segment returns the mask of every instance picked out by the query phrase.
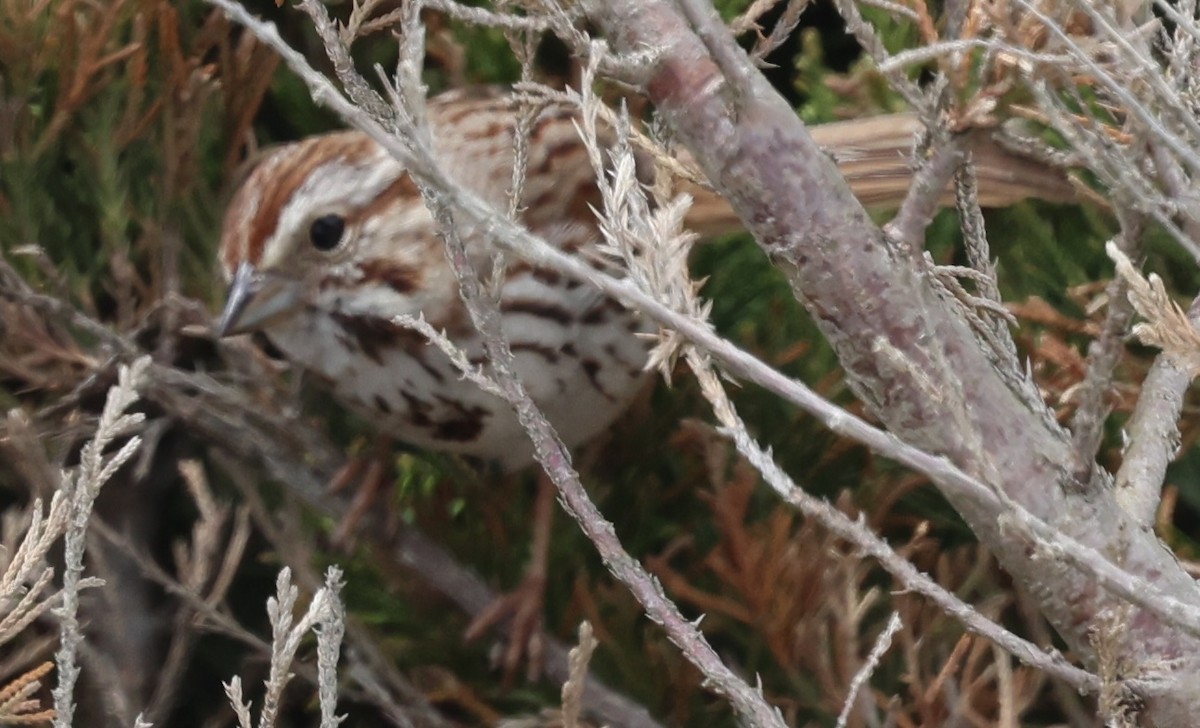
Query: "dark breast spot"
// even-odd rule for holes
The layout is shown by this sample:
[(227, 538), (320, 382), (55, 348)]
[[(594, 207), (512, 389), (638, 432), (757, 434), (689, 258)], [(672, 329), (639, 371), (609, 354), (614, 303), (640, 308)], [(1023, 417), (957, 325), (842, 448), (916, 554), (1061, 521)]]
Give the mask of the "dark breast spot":
[(572, 313), (564, 308), (547, 301), (530, 299), (506, 299), (501, 301), (501, 307), (505, 313), (520, 313), (551, 320), (563, 326), (569, 325), (574, 319)]
[(409, 407), (409, 418), (411, 423), (418, 427), (429, 427), (432, 423), (429, 413), (432, 409), (431, 403), (420, 399), (406, 391), (400, 389), (399, 393)]
[(625, 366), (632, 371), (642, 372), (644, 360), (631, 360), (621, 356), (617, 349), (611, 342), (604, 346), (603, 350), (612, 362)]
[(549, 287), (555, 287), (561, 282), (561, 276), (556, 272), (541, 268), (532, 268), (531, 273), (532, 277), (539, 282)]
[(615, 314), (623, 314), (625, 310), (620, 303), (611, 298), (605, 298), (585, 313), (581, 320), (585, 324), (602, 324), (608, 321), (609, 316)]
[(485, 418), (491, 414), (489, 410), (477, 405), (468, 407), (458, 401), (438, 394), (436, 399), (453, 412), (450, 416), (437, 422), (432, 433), (434, 438), (444, 440), (458, 442), (467, 442), (477, 439), (483, 429)]
[(476, 440), (483, 428), (482, 418), (468, 418), (464, 417), (447, 420), (438, 423), (433, 431), (433, 435), (436, 439), (457, 442), (467, 442)]
[(585, 313), (581, 320), (584, 324), (593, 325), (603, 324), (607, 321), (608, 313), (604, 306), (596, 306)]
[(417, 348), (425, 346), (425, 338), (420, 334), (382, 318), (333, 312), (330, 316), (349, 340), (353, 341), (364, 354), (381, 366), (384, 362), (384, 353), (390, 350), (398, 349), (410, 352)]
[(426, 355), (430, 348), (426, 347), (425, 348), (414, 350), (410, 352), (413, 359), (434, 381), (440, 384), (444, 382), (445, 378), (441, 371), (440, 371), (430, 363)]
[(420, 271), (415, 268), (384, 259), (374, 259), (365, 262), (359, 266), (362, 277), (362, 282), (381, 284), (402, 295), (412, 293), (421, 284)]
[(583, 359), (580, 363), (592, 387), (605, 398), (611, 401), (616, 401), (615, 397), (604, 389), (599, 381), (598, 376), (601, 367), (597, 360), (590, 359)]

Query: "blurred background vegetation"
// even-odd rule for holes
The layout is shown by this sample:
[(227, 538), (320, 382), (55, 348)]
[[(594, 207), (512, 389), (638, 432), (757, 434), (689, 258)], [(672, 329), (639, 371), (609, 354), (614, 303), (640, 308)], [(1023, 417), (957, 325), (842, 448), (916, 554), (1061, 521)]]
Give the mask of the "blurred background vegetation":
[[(259, 148), (336, 126), (274, 56), (200, 0), (0, 0), (0, 254), (31, 290), (56, 297), (167, 365), (226, 376), (207, 327), (225, 292), (214, 258), (224, 201)], [(1023, 725), (1051, 725), (1079, 708), (1079, 700), (1009, 659), (915, 597), (889, 595), (891, 579), (769, 495), (705, 426), (707, 409), (685, 375), (658, 384), (612, 434), (580, 457), (591, 493), (633, 554), (643, 559), (688, 614), (707, 614), (702, 629), (738, 672), (761, 676), (764, 690), (794, 725), (832, 725), (853, 672), (893, 607), (904, 616), (904, 630), (873, 684), (881, 706), (894, 694), (897, 725), (942, 725), (950, 691), (986, 726), (1006, 703), (1019, 706)], [(737, 392), (743, 414), (800, 485), (865, 518), (920, 567), (988, 614), (1048, 643), (1051, 632), (924, 480), (837, 438), (764, 392), (748, 387)], [(315, 564), (337, 562), (348, 568), (347, 603), (392, 661), (451, 724), (486, 724), (557, 704), (557, 684), (506, 680), (489, 666), (490, 643), (462, 644), (465, 618), (414, 577), (380, 565), (370, 543), (344, 554), (328, 547), (329, 516), (311, 512), (301, 519)], [(1049, 401), (1063, 418), (1071, 414), (1070, 389), (1082, 379), (1087, 344), (1101, 320), (1103, 285), (1111, 274), (1102, 243), (1116, 228), (1102, 210), (1031, 203), (987, 213), (1003, 291), (1021, 322), (1017, 338)], [(606, 573), (578, 529), (561, 517), (556, 525), (547, 598), (547, 629), (568, 641), (583, 618), (592, 622), (601, 641), (594, 671), (669, 725), (733, 725), (733, 715)], [(0, 293), (0, 405), (30, 414), (49, 463), (71, 464), (122, 353), (75, 321), (23, 305), (8, 278)], [(527, 559), (533, 474), (504, 477), (456, 459), (397, 448), (394, 507), (500, 590), (516, 584)], [(751, 239), (736, 236), (704, 246), (693, 261), (719, 331), (859, 414), (829, 349)], [(211, 445), (148, 403), (154, 442), (103, 494), (98, 513), (144, 555), (173, 573), (175, 544), (189, 539), (197, 511), (177, 467), (182, 459), (198, 459), (222, 503), (242, 499)], [(860, 56), (833, 9), (820, 1), (805, 13), (799, 30), (771, 58), (770, 78), (809, 124), (900, 109), (900, 102)], [(133, 701), (149, 701), (173, 624), (175, 600), (128, 565), (122, 631), (111, 633), (99, 606), (92, 623), (98, 651), (113, 650), (110, 662)], [(205, 629), (193, 644), (175, 696), (153, 720), (172, 727), (230, 722), (219, 681), (262, 673), (262, 654), (232, 637)], [(470, 27), (430, 13), (427, 77), (432, 92), (464, 84), (512, 82), (521, 71), (501, 31)], [(263, 605), (282, 559), (279, 542), (260, 529), (241, 560), (225, 608), (250, 629), (264, 635)], [(298, 404), (301, 419), (349, 453), (374, 442), (369, 427), (288, 371), (277, 388)], [(322, 68), (323, 53), (305, 17), (291, 9), (254, 1), (252, 10), (277, 22), (285, 38)], [(1, 429), (0, 494), (5, 508), (24, 504), (39, 490)], [(51, 625), (41, 624), (1, 664), (1, 684), (53, 651)], [(1109, 458), (1149, 357), (1135, 350), (1121, 366)], [(548, 39), (539, 46), (537, 78), (558, 85), (574, 78), (574, 63), (561, 45)], [(932, 226), (927, 247), (939, 262), (959, 261), (958, 222), (946, 212)], [(1194, 487), (1179, 489), (1180, 507), (1163, 518), (1181, 553), (1200, 498)], [(1168, 243), (1149, 247), (1155, 270), (1176, 272), (1175, 290), (1195, 291), (1195, 275)], [(363, 65), (394, 59), (394, 40), (383, 34), (356, 48)], [(915, 27), (887, 20), (885, 42), (893, 49), (919, 42)], [(101, 695), (116, 680), (87, 675), (93, 717), (113, 708)], [(348, 700), (349, 726), (377, 724), (376, 709)], [(308, 689), (297, 689), (291, 720), (314, 724)], [(287, 490), (258, 473), (267, 504), (282, 509)], [(1174, 483), (1193, 482), (1200, 460), (1190, 454), (1178, 464)], [(749, 3), (731, 0), (720, 8), (729, 19)]]

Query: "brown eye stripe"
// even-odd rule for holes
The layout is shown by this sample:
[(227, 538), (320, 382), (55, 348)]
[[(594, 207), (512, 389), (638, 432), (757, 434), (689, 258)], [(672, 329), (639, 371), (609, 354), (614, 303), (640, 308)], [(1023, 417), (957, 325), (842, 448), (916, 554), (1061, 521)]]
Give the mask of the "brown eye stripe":
[(338, 312), (331, 314), (331, 318), (342, 330), (346, 336), (343, 343), (353, 346), (379, 365), (385, 364), (384, 355), (390, 350), (414, 348), (425, 345), (426, 341), (423, 335), (382, 318), (352, 315)]
[[(221, 257), (227, 271), (233, 271), (241, 261), (261, 265), (268, 241), (277, 233), (280, 215), (299, 189), (322, 166), (342, 159), (353, 166), (381, 153), (376, 144), (360, 132), (350, 131), (324, 135), (286, 146), (269, 155), (251, 174), (231, 204), (223, 235), (225, 244)], [(575, 172), (591, 171), (571, 123), (577, 112), (566, 106), (552, 104), (540, 110), (530, 135), (535, 148), (548, 146), (548, 151), (535, 156), (533, 174), (549, 173), (555, 168), (564, 170), (563, 184), (575, 184)], [(436, 127), (460, 126), (468, 138), (496, 139), (511, 134), (517, 106), (510, 98), (484, 93), (480, 94), (457, 94), (457, 100), (431, 103), (430, 111)], [(361, 209), (347, 211), (347, 226), (356, 226), (393, 205), (406, 205), (419, 198), (419, 190), (409, 175), (403, 175)], [(593, 218), (586, 203), (595, 201), (595, 189), (581, 184), (579, 191), (569, 196), (573, 203), (566, 213), (571, 218), (589, 222)]]
[(352, 163), (365, 159), (375, 151), (374, 142), (358, 132), (340, 132), (306, 140), (283, 148), (259, 166), (246, 182), (247, 192), (257, 188), (261, 196), (258, 209), (246, 239), (245, 260), (256, 265), (260, 263), (267, 240), (275, 233), (281, 212), (298, 188), (304, 184), (314, 169), (336, 159), (343, 159)]

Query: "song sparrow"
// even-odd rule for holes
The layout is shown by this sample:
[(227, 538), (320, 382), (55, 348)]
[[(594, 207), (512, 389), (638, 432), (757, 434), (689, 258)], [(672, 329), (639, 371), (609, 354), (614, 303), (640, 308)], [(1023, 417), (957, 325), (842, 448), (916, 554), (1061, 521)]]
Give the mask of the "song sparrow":
[[(275, 150), (251, 173), (229, 205), (220, 243), (220, 262), (231, 288), (219, 329), (222, 335), (260, 329), (288, 359), (324, 379), (340, 399), (367, 414), (380, 432), (417, 446), (465, 454), (517, 468), (531, 461), (532, 448), (510, 408), (465, 379), (442, 352), (392, 319), (399, 314), (422, 314), (477, 362), (483, 361), (483, 345), (468, 317), (431, 216), (406, 170), (363, 133), (340, 132), (307, 139)], [(579, 282), (511, 260), (499, 296), (503, 326), (516, 360), (516, 371), (569, 447), (596, 436), (624, 411), (645, 380), (643, 320)], [(522, 222), (553, 245), (587, 255), (598, 237), (593, 209), (600, 204), (593, 171), (575, 126), (573, 109), (552, 104), (539, 110), (530, 127), (528, 165), (519, 206)], [(438, 156), (452, 177), (502, 210), (508, 209), (519, 105), (503, 93), (473, 91), (444, 94), (427, 105)], [(910, 151), (919, 126), (912, 116), (896, 116), (832, 125), (814, 129), (866, 204), (893, 205), (907, 190), (911, 176)], [(1005, 152), (983, 138), (974, 148), (982, 202), (995, 206), (1031, 195), (1047, 199), (1069, 199), (1074, 192), (1060, 173)], [(692, 187), (696, 199), (688, 225), (707, 236), (740, 227), (731, 209), (716, 194)], [(552, 498), (544, 483), (537, 507), (534, 560), (525, 583), (539, 592), (544, 572)], [(465, 244), (478, 269), (489, 270), (494, 247), (484, 230), (466, 233)], [(515, 621), (540, 615), (537, 598), (518, 606)], [(638, 176), (649, 182), (654, 167), (642, 158)], [(520, 652), (511, 648), (505, 662), (512, 668)]]
[[(274, 152), (253, 171), (228, 208), (220, 250), (222, 266), (233, 285), (221, 327), (224, 334), (260, 328), (288, 359), (321, 376), (341, 399), (370, 414), (381, 431), (418, 446), (476, 456), (514, 468), (530, 461), (533, 450), (509, 406), (464, 379), (446, 356), (418, 334), (391, 321), (397, 314), (421, 314), (436, 328), (445, 330), (473, 361), (483, 361), (482, 342), (468, 318), (431, 217), (404, 168), (367, 137), (354, 131), (310, 138)], [(516, 360), (516, 370), (569, 447), (594, 437), (623, 411), (644, 380), (645, 344), (634, 334), (645, 327), (635, 314), (578, 282), (514, 261), (508, 268), (499, 299), (504, 328)], [(539, 110), (531, 126), (527, 176), (520, 205), (524, 224), (555, 246), (582, 251), (597, 239), (591, 206), (600, 204), (591, 167), (567, 107), (552, 105)], [(517, 105), (507, 96), (475, 93), (452, 93), (430, 101), (428, 110), (438, 155), (452, 176), (501, 209), (507, 209), (512, 176)], [(464, 242), (479, 270), (489, 270), (494, 249), (485, 232), (467, 233)]]
[[(482, 344), (467, 316), (430, 215), (405, 169), (365, 135), (350, 131), (310, 138), (275, 150), (249, 176), (229, 205), (220, 243), (220, 262), (231, 289), (219, 330), (224, 334), (260, 329), (287, 358), (324, 379), (339, 398), (367, 413), (380, 431), (417, 446), (471, 455), (515, 468), (530, 461), (531, 447), (510, 408), (461, 377), (448, 359), (421, 336), (391, 321), (398, 314), (422, 314), (435, 328), (442, 329), (475, 361), (483, 360)], [(572, 280), (513, 261), (499, 295), (504, 329), (516, 358), (517, 371), (568, 447), (585, 441), (602, 431), (624, 410), (644, 380), (643, 322), (617, 303)], [(569, 108), (554, 104), (541, 109), (531, 125), (527, 172), (520, 204), (524, 224), (555, 246), (584, 252), (597, 238), (593, 206), (600, 205), (593, 174)], [(428, 102), (437, 153), (451, 176), (503, 210), (508, 207), (519, 104), (502, 93), (480, 90), (444, 94)], [(895, 116), (817, 128), (860, 195), (873, 204), (892, 202), (907, 190), (910, 167), (908, 156), (917, 127), (911, 116)], [(975, 147), (984, 204), (1002, 204), (1029, 194), (1056, 200), (1073, 194), (1061, 175), (984, 143)], [(718, 196), (693, 188), (697, 199), (688, 221), (707, 234), (739, 229), (739, 222)], [(494, 249), (485, 232), (477, 231), (464, 240), (479, 269), (487, 269)], [(644, 160), (639, 175), (648, 180), (655, 172)]]

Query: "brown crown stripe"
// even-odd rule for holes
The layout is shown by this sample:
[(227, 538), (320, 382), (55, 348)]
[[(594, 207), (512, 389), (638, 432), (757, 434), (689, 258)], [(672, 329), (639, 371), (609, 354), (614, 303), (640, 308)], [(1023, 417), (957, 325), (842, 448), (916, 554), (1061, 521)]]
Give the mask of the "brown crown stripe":
[(279, 150), (255, 170), (246, 184), (247, 189), (260, 189), (259, 205), (246, 242), (246, 261), (256, 265), (260, 263), (267, 240), (275, 233), (282, 210), (299, 186), (305, 182), (313, 170), (335, 159), (361, 160), (374, 150), (374, 142), (359, 132), (339, 132), (307, 139)]

